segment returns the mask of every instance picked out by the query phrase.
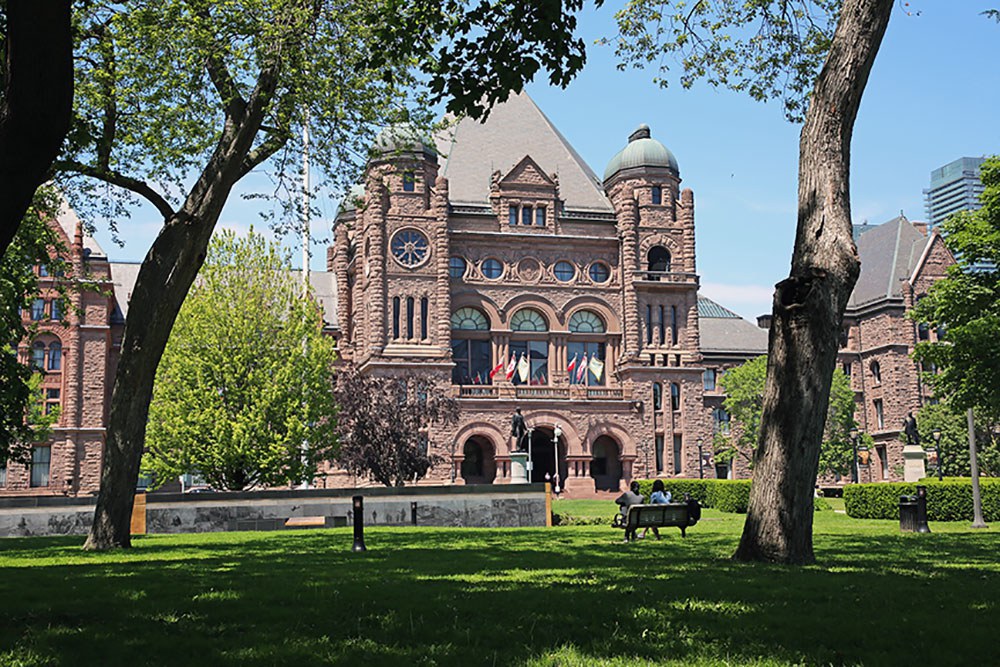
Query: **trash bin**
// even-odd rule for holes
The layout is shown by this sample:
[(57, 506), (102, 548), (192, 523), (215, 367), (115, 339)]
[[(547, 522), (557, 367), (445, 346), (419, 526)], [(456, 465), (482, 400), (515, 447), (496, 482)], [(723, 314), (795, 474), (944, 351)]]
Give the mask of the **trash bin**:
[(899, 509), (900, 521), (900, 530), (903, 532), (917, 532), (918, 528), (917, 507), (917, 495), (904, 495), (900, 497)]

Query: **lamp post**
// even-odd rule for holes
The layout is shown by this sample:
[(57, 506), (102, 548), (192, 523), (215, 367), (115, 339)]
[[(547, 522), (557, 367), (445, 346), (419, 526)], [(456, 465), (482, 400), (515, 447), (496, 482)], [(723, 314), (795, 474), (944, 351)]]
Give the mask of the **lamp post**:
[(532, 455), (533, 433), (534, 429), (529, 427), (527, 430), (528, 444), (528, 458), (526, 465), (528, 483), (532, 483), (533, 479), (533, 462)]
[(852, 441), (853, 447), (852, 472), (852, 483), (859, 483), (858, 452), (858, 442), (860, 435), (858, 428), (852, 428), (850, 431), (850, 436)]
[(558, 425), (554, 425), (554, 470), (553, 477), (554, 485), (553, 489), (556, 494), (560, 493), (559, 478), (559, 459), (558, 455), (559, 441), (563, 433), (561, 427)]
[(935, 442), (935, 448), (938, 478), (939, 482), (943, 480), (943, 454), (940, 443), (942, 434), (940, 428), (933, 428), (932, 435)]
[(703, 439), (699, 437), (697, 440), (698, 453), (699, 465), (699, 478), (703, 480), (703, 458), (702, 454), (703, 444)]

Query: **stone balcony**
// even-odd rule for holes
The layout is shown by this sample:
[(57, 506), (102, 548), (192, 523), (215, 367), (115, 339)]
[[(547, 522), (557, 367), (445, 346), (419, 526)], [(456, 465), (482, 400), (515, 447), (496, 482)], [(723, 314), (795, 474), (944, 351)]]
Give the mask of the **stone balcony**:
[(518, 386), (505, 383), (497, 385), (453, 385), (453, 396), (462, 399), (495, 399), (499, 398), (523, 400), (574, 400), (619, 401), (624, 400), (624, 391), (622, 387), (611, 387), (578, 385), (564, 386), (540, 386), (534, 385)]

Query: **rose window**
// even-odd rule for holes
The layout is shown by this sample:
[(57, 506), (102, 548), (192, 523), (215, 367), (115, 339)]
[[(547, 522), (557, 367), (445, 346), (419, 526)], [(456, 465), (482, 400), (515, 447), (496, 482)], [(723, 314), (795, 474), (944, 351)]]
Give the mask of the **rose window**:
[(422, 263), (427, 256), (429, 246), (427, 237), (417, 230), (402, 230), (395, 235), (391, 242), (391, 250), (394, 257), (401, 265), (412, 268)]

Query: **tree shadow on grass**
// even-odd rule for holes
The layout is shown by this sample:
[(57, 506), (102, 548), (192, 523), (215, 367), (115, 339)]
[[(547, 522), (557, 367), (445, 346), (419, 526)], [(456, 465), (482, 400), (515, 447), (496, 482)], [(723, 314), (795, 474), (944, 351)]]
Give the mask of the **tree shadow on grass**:
[[(796, 568), (730, 562), (736, 536), (706, 533), (654, 542), (618, 544), (600, 527), (562, 531), (518, 530), (377, 529), (368, 531), (369, 552), (351, 554), (349, 530), (143, 538), (132, 552), (84, 555), (59, 538), (0, 550), (0, 591), (5, 602), (0, 613), (0, 664), (7, 655), (35, 656), (30, 664), (79, 665), (134, 664), (237, 665), (310, 664), (522, 664), (534, 661), (558, 663), (568, 646), (583, 664), (627, 658), (629, 662), (815, 664), (960, 664), (991, 653), (998, 594), (996, 551), (1000, 539), (988, 534), (880, 535), (817, 535), (817, 553), (822, 565)], [(31, 554), (47, 563), (44, 567), (25, 567)], [(946, 618), (948, 640), (938, 640)]]

